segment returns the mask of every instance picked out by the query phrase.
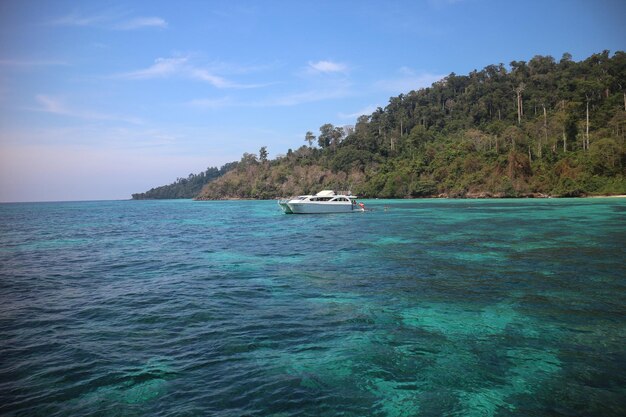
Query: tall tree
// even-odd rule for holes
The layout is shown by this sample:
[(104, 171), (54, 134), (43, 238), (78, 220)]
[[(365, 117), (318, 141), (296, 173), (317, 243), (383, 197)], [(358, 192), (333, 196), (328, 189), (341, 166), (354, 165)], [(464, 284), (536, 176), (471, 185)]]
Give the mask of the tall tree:
[(268, 153), (267, 148), (268, 147), (264, 146), (260, 148), (259, 154), (259, 158), (262, 163), (268, 162), (267, 161)]
[(305, 135), (305, 141), (308, 142), (310, 148), (312, 145), (316, 137), (311, 131), (307, 131)]
[(335, 128), (332, 124), (328, 123), (323, 125), (319, 128), (320, 132), (318, 136), (318, 142), (319, 146), (323, 149), (330, 147), (330, 146), (333, 141), (334, 134)]
[(523, 101), (522, 94), (525, 89), (525, 85), (522, 81), (515, 89), (517, 100), (517, 109), (518, 125), (522, 124), (521, 123), (521, 120), (523, 116)]
[(345, 135), (345, 131), (343, 127), (336, 127), (332, 130), (331, 135), (331, 145), (333, 149), (333, 151), (336, 151), (337, 147), (341, 142)]

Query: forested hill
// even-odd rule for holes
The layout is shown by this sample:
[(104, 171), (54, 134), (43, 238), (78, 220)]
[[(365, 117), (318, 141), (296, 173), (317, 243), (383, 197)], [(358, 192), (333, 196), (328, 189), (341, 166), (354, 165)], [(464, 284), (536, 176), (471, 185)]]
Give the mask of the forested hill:
[(258, 155), (245, 153), (235, 169), (205, 185), (197, 199), (249, 198), (268, 198), (316, 192), (325, 188), (351, 189), (353, 193), (366, 197), (396, 198), (438, 196), (530, 196), (535, 195), (576, 196), (592, 194), (626, 194), (625, 166), (626, 100), (626, 53), (603, 51), (577, 63), (567, 53), (558, 61), (549, 56), (536, 56), (529, 61), (513, 61), (508, 65), (491, 65), (464, 75), (451, 74), (429, 87), (390, 98), (388, 105), (358, 119), (354, 127), (321, 126), (316, 136), (312, 131), (302, 136), (305, 144), (273, 160), (268, 160), (265, 146)]
[(203, 186), (209, 182), (218, 178), (233, 169), (237, 164), (235, 161), (224, 165), (219, 169), (215, 167), (206, 168), (207, 170), (198, 174), (191, 174), (186, 178), (179, 178), (171, 184), (157, 187), (143, 193), (138, 193), (132, 194), (132, 198), (137, 200), (156, 199), (167, 199), (194, 198), (201, 190)]

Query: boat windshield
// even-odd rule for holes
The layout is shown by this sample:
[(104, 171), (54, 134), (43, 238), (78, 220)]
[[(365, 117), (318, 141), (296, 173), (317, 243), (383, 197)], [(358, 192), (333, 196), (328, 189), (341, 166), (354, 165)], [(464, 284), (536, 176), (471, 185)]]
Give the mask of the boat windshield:
[(350, 200), (348, 198), (344, 197), (338, 197), (333, 200), (334, 201), (349, 202)]

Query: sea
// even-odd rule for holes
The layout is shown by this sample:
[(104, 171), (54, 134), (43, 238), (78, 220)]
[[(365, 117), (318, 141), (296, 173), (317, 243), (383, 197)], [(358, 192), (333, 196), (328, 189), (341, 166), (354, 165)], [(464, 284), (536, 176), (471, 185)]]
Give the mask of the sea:
[(275, 201), (116, 201), (0, 204), (0, 416), (389, 416), (626, 416), (626, 198), (589, 199), (365, 200), (366, 212), (316, 215), (285, 215)]

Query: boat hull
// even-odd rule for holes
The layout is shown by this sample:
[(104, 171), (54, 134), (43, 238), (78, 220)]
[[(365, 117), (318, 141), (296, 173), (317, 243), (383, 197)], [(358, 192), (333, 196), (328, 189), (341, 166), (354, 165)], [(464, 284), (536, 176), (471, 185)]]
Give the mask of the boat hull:
[(360, 207), (356, 207), (352, 204), (327, 202), (320, 203), (312, 202), (300, 203), (302, 202), (293, 203), (289, 202), (287, 205), (292, 214), (311, 214), (334, 213), (341, 213), (350, 212), (358, 210), (360, 211)]

